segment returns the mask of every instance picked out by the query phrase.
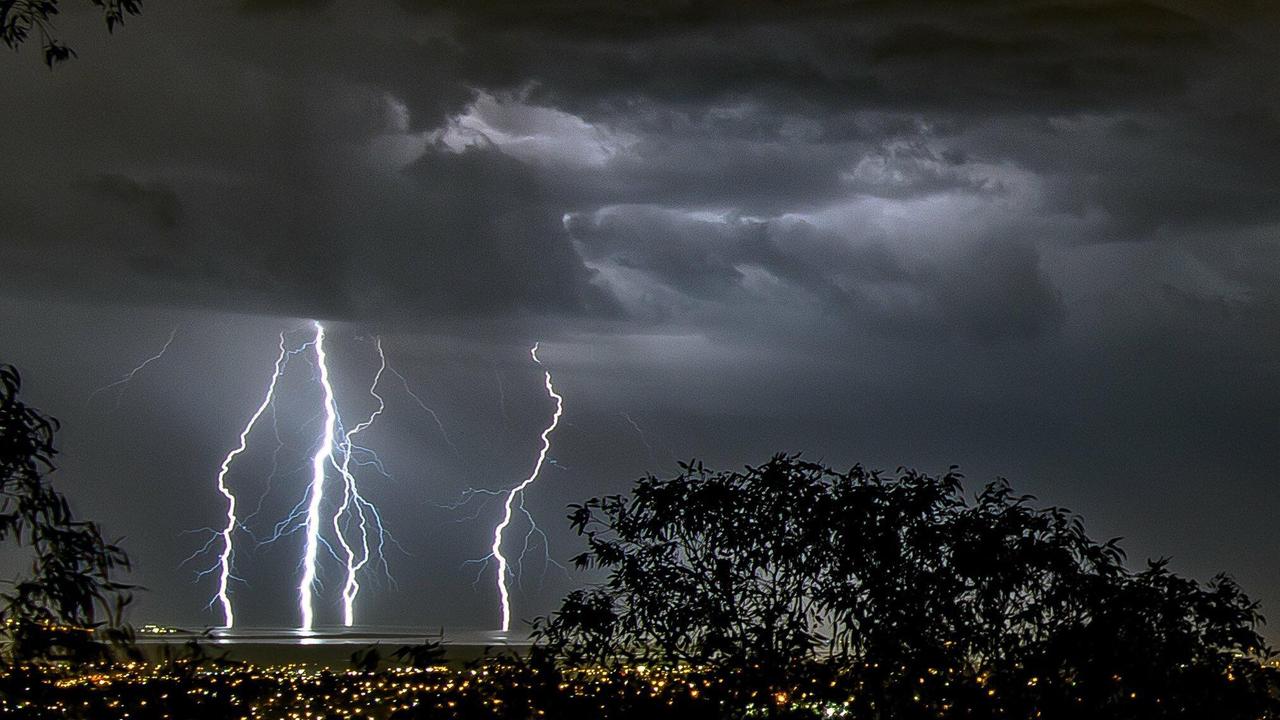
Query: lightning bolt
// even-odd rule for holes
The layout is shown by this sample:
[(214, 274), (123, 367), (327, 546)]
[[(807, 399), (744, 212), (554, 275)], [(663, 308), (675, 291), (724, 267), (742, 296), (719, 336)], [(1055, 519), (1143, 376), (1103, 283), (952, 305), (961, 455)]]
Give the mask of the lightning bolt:
[[(359, 468), (371, 466), (384, 477), (390, 478), (377, 453), (356, 443), (355, 437), (370, 427), (386, 408), (379, 389), (385, 371), (391, 371), (379, 338), (375, 344), (381, 363), (367, 392), (377, 401), (377, 408), (363, 421), (346, 430), (339, 413), (324, 344), (326, 328), (319, 321), (313, 322), (314, 337), (296, 348), (288, 348), (287, 333), (280, 333), (280, 350), (265, 396), (241, 431), (238, 445), (225, 456), (217, 477), (217, 487), (227, 501), (226, 525), (220, 529), (208, 528), (209, 540), (182, 564), (221, 546), (215, 565), (196, 574), (198, 578), (217, 573), (219, 587), (209, 605), (222, 604), (225, 629), (233, 627), (234, 617), (229, 589), (233, 575), (233, 535), (243, 529), (260, 547), (302, 530), (305, 538), (299, 566), (302, 575), (299, 586), (300, 629), (308, 634), (314, 627), (313, 593), (321, 587), (317, 563), (320, 550), (346, 567), (347, 574), (342, 593), (345, 625), (353, 625), (355, 600), (361, 590), (357, 574), (376, 559), (394, 587), (384, 552), (387, 543), (400, 546), (384, 527), (378, 507), (361, 494), (356, 475)], [(259, 541), (245, 524), (260, 511), (278, 469), (278, 455), (283, 446), (275, 412), (277, 383), (284, 373), (290, 358), (314, 347), (313, 378), (323, 390), (323, 409), (303, 427), (321, 419), (322, 428), (310, 459), (311, 477), (305, 492), (283, 520), (276, 523), (270, 537)], [(237, 517), (237, 498), (226, 482), (234, 460), (247, 449), (249, 438), (267, 410), (271, 408), (276, 440), (267, 487), (252, 514), (244, 518)], [(330, 467), (340, 475), (344, 494), (331, 519), (337, 546), (324, 536), (320, 515), (325, 505), (325, 480)]]
[(320, 543), (321, 505), (323, 498), (326, 469), (333, 461), (338, 419), (336, 404), (323, 343), (325, 332), (322, 324), (317, 320), (314, 325), (316, 331), (314, 343), (319, 374), (319, 381), (324, 391), (324, 405), (325, 419), (317, 450), (312, 460), (312, 479), (309, 489), (305, 528), (305, 540), (303, 562), (303, 573), (299, 588), (299, 604), (301, 615), (301, 632), (308, 633), (312, 632), (314, 621), (313, 592), (317, 577), (316, 560)]
[(249, 435), (258, 421), (273, 401), (276, 386), (289, 356), (284, 333), (281, 333), (278, 356), (263, 400), (239, 434), (239, 444), (225, 456), (217, 476), (217, 488), (227, 501), (226, 525), (221, 531), (222, 549), (216, 566), (219, 578), (215, 601), (221, 604), (224, 618), (223, 627), (230, 630), (234, 623), (234, 616), (229, 593), (229, 583), (232, 576), (233, 544), (232, 534), (239, 523), (236, 516), (236, 497), (225, 482), (234, 458), (246, 450)]
[[(374, 515), (380, 536), (379, 554), (381, 551), (381, 523), (376, 510), (361, 495), (354, 475), (350, 467), (355, 448), (353, 442), (355, 436), (372, 425), (385, 408), (385, 402), (376, 390), (383, 374), (387, 367), (386, 358), (379, 338), (376, 345), (380, 360), (380, 365), (368, 393), (377, 400), (378, 406), (366, 420), (354, 426), (344, 434), (341, 448), (342, 462), (337, 468), (343, 479), (343, 499), (332, 520), (335, 533), (345, 553), (346, 581), (342, 590), (344, 625), (348, 627), (353, 625), (355, 600), (360, 590), (357, 574), (366, 564), (370, 557), (368, 537), (368, 520), (364, 512), (367, 506)], [(360, 555), (357, 563), (355, 552), (346, 539), (341, 523), (342, 515), (352, 513), (358, 518), (360, 545)]]
[[(550, 434), (556, 429), (563, 410), (563, 398), (555, 392), (550, 371), (544, 371), (545, 379), (545, 387), (549, 396), (557, 403), (551, 422), (541, 434), (542, 446), (536, 463), (529, 477), (508, 492), (504, 504), (504, 513), (501, 522), (495, 527), (493, 544), (491, 550), (492, 556), (497, 562), (497, 585), (500, 597), (502, 622), (501, 628), (503, 632), (509, 631), (511, 614), (509, 589), (507, 583), (509, 563), (502, 553), (503, 533), (510, 524), (516, 507), (515, 502), (519, 495), (521, 502), (519, 507), (523, 512), (523, 491), (537, 480), (550, 448)], [(535, 343), (530, 351), (531, 359), (540, 366), (542, 364), (537, 355), (540, 343)]]
[(85, 402), (86, 407), (90, 404), (96, 396), (114, 388), (120, 388), (116, 398), (116, 407), (118, 408), (125, 389), (135, 376), (149, 365), (164, 356), (174, 341), (179, 327), (175, 326), (162, 347), (158, 352), (143, 361), (118, 379), (91, 392)]

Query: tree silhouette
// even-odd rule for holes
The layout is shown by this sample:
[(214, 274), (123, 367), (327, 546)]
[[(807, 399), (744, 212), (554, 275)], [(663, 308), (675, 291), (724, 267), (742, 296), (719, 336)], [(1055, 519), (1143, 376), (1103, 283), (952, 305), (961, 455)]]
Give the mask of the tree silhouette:
[[(40, 37), (45, 63), (51, 68), (56, 64), (76, 56), (75, 51), (57, 39), (54, 33), (53, 19), (59, 12), (60, 0), (0, 0), (0, 40), (15, 51), (34, 33)], [(115, 28), (123, 23), (126, 15), (138, 15), (141, 11), (141, 0), (88, 0), (100, 9), (109, 32), (113, 32)]]
[[(404, 665), (417, 669), (424, 669), (438, 665), (440, 660), (445, 656), (446, 652), (442, 642), (425, 639), (423, 643), (414, 645), (406, 645), (402, 646), (392, 653), (392, 657)], [(441, 635), (443, 639), (443, 630)]]
[(20, 375), (11, 365), (0, 365), (0, 538), (31, 557), (30, 575), (7, 582), (8, 590), (0, 595), (0, 661), (86, 660), (104, 658), (107, 648), (97, 637), (104, 634), (107, 640), (123, 642), (129, 639), (128, 629), (121, 624), (121, 610), (130, 601), (129, 587), (113, 579), (113, 572), (128, 568), (128, 557), (118, 546), (104, 540), (97, 524), (75, 518), (65, 498), (49, 484), (48, 475), (54, 468), (56, 421), (19, 401)]
[(1160, 560), (1137, 572), (1128, 569), (1117, 543), (1090, 540), (1079, 517), (1059, 508), (1037, 509), (1001, 481), (966, 499), (956, 470), (938, 478), (907, 470), (890, 479), (856, 466), (846, 473), (780, 454), (764, 465), (737, 472), (711, 472), (699, 464), (683, 464), (674, 479), (642, 478), (629, 498), (613, 495), (573, 506), (570, 521), (589, 547), (574, 563), (607, 571), (602, 583), (572, 592), (554, 615), (535, 621), (535, 639), (568, 666), (684, 665), (713, 679), (728, 707), (772, 697), (780, 709), (798, 702), (837, 702), (856, 717), (1182, 717), (1255, 718), (1280, 708), (1268, 693), (1276, 678), (1260, 661), (1271, 655), (1258, 633), (1258, 605), (1224, 574), (1205, 584), (1176, 576)]

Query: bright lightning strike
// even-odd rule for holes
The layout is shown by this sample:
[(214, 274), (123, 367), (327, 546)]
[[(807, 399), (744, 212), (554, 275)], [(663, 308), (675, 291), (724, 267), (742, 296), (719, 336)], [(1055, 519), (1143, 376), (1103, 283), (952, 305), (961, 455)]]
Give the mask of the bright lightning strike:
[[(495, 528), (491, 555), (497, 560), (497, 583), (501, 604), (502, 621), (501, 628), (503, 632), (509, 631), (511, 614), (509, 589), (507, 584), (508, 561), (502, 553), (503, 533), (511, 523), (517, 497), (521, 499), (520, 509), (523, 509), (523, 491), (537, 480), (550, 448), (550, 435), (557, 427), (563, 408), (563, 398), (555, 392), (550, 372), (545, 370), (545, 387), (549, 396), (555, 400), (556, 406), (551, 422), (541, 435), (542, 445), (537, 461), (530, 476), (508, 492), (504, 505), (503, 519)], [(542, 365), (536, 353), (540, 345), (536, 342), (529, 352), (535, 363)]]
[(222, 540), (222, 549), (217, 566), (219, 580), (215, 599), (222, 607), (224, 620), (223, 627), (230, 630), (234, 623), (234, 615), (229, 593), (229, 584), (231, 577), (233, 554), (233, 544), (232, 535), (238, 523), (236, 515), (236, 498), (226, 483), (226, 478), (235, 457), (246, 450), (248, 437), (259, 419), (271, 404), (273, 399), (277, 382), (281, 376), (289, 354), (286, 346), (285, 335), (281, 332), (280, 339), (279, 352), (267, 390), (262, 402), (241, 431), (238, 446), (227, 454), (222, 463), (217, 478), (218, 491), (227, 499), (227, 523), (220, 533)]
[(333, 462), (338, 416), (323, 343), (325, 334), (323, 325), (317, 320), (314, 324), (316, 331), (314, 343), (320, 383), (324, 391), (324, 403), (325, 419), (318, 447), (312, 461), (312, 480), (309, 489), (302, 577), (299, 587), (299, 604), (301, 615), (301, 631), (308, 634), (312, 631), (314, 622), (313, 591), (317, 579), (316, 562), (320, 540), (320, 513), (324, 490), (326, 466)]
[[(378, 407), (366, 420), (354, 426), (344, 434), (340, 449), (343, 461), (337, 467), (344, 482), (343, 499), (332, 520), (335, 533), (345, 553), (346, 579), (342, 592), (344, 626), (353, 626), (355, 600), (360, 590), (357, 574), (368, 562), (370, 555), (368, 536), (368, 522), (365, 512), (366, 505), (374, 514), (377, 522), (376, 512), (360, 494), (355, 477), (350, 468), (354, 448), (353, 437), (368, 428), (385, 409), (385, 402), (376, 390), (387, 365), (380, 339), (376, 339), (376, 345), (380, 360), (380, 365), (368, 393), (377, 400)], [(352, 513), (358, 518), (360, 542), (360, 553), (358, 562), (355, 552), (346, 538), (341, 523), (342, 515)], [(381, 535), (381, 522), (377, 523)]]
[[(305, 538), (299, 565), (302, 576), (299, 586), (300, 630), (310, 632), (314, 626), (313, 594), (321, 587), (318, 565), (320, 550), (347, 569), (342, 594), (345, 625), (354, 625), (354, 604), (361, 588), (357, 575), (371, 564), (380, 567), (394, 587), (384, 552), (387, 543), (400, 546), (385, 528), (378, 508), (360, 492), (356, 473), (368, 466), (387, 479), (391, 478), (375, 451), (356, 443), (355, 437), (370, 427), (386, 408), (379, 390), (385, 371), (391, 371), (379, 338), (375, 345), (381, 362), (368, 391), (378, 404), (368, 418), (347, 430), (344, 426), (335, 396), (325, 346), (325, 327), (314, 321), (314, 337), (296, 348), (288, 348), (287, 333), (280, 334), (280, 352), (265, 396), (240, 433), (238, 445), (225, 456), (217, 477), (217, 487), (227, 500), (226, 526), (220, 529), (207, 528), (211, 538), (184, 563), (220, 547), (216, 563), (196, 576), (217, 575), (219, 583), (209, 607), (221, 604), (226, 630), (232, 627), (234, 620), (229, 585), (234, 578), (234, 532), (244, 530), (260, 548), (301, 530)], [(245, 524), (261, 510), (272, 481), (278, 471), (278, 455), (283, 446), (275, 413), (277, 385), (292, 357), (315, 347), (314, 380), (323, 390), (322, 410), (306, 424), (322, 419), (320, 435), (308, 462), (311, 467), (310, 480), (301, 498), (265, 540), (258, 540)], [(226, 482), (233, 461), (246, 450), (250, 436), (268, 409), (272, 410), (272, 420), (276, 438), (268, 484), (253, 513), (243, 519), (237, 515), (237, 499)], [(338, 473), (343, 485), (343, 498), (334, 511), (331, 523), (336, 543), (327, 538), (319, 516), (326, 506), (326, 465)]]

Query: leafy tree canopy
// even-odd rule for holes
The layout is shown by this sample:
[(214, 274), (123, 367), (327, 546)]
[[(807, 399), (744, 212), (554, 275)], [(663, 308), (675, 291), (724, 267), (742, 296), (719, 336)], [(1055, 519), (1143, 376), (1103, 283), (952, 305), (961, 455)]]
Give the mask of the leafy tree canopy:
[(1271, 654), (1258, 633), (1259, 607), (1225, 574), (1202, 583), (1173, 574), (1163, 559), (1131, 571), (1116, 541), (1096, 542), (1087, 535), (1080, 518), (1060, 508), (1036, 508), (1001, 480), (968, 498), (955, 469), (940, 478), (905, 470), (890, 478), (857, 466), (844, 472), (780, 454), (762, 466), (717, 473), (698, 464), (682, 464), (678, 477), (640, 479), (630, 497), (608, 496), (572, 507), (571, 524), (589, 545), (575, 564), (606, 571), (602, 583), (572, 592), (555, 615), (535, 621), (535, 635), (542, 649), (570, 665), (683, 665), (716, 678), (730, 697), (828, 698), (860, 717), (1006, 716), (1011, 717), (1258, 717), (1275, 702), (1264, 687), (1275, 680), (1261, 662)]
[(47, 475), (53, 470), (55, 421), (19, 400), (20, 376), (12, 366), (0, 365), (0, 541), (27, 553), (31, 559), (29, 575), (4, 582), (8, 589), (0, 595), (0, 661), (82, 660), (103, 658), (105, 649), (96, 632), (101, 628), (109, 640), (127, 641), (129, 635), (120, 622), (120, 613), (129, 600), (129, 586), (115, 580), (112, 572), (128, 568), (128, 556), (116, 545), (104, 540), (97, 524), (75, 518), (64, 496), (50, 485)]
[[(60, 0), (0, 0), (0, 40), (15, 51), (34, 34), (40, 38), (45, 62), (50, 68), (77, 55), (75, 51), (57, 38), (52, 20), (60, 11)], [(88, 0), (100, 9), (109, 33), (123, 23), (126, 15), (138, 15), (141, 11), (141, 0)]]

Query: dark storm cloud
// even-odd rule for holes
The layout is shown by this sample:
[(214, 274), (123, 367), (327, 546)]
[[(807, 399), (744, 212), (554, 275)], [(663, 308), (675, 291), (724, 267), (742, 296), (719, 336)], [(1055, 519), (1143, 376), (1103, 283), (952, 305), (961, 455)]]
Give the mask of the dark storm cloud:
[[(1063, 312), (1057, 293), (1039, 267), (1038, 253), (1029, 243), (991, 239), (934, 257), (900, 255), (884, 237), (848, 237), (822, 233), (805, 221), (765, 222), (734, 217), (713, 220), (693, 219), (645, 207), (610, 208), (590, 218), (570, 216), (565, 224), (588, 259), (638, 273), (691, 300), (732, 306), (750, 303), (753, 313), (769, 314), (768, 304), (790, 294), (802, 295), (816, 307), (838, 314), (849, 332), (861, 327), (887, 336), (946, 335), (953, 332), (982, 341), (1031, 337), (1057, 327)], [(752, 291), (759, 284), (773, 287)]]
[[(662, 3), (641, 10), (623, 2), (576, 4), (447, 3), (458, 19), (458, 36), (470, 47), (483, 48), (497, 40), (506, 51), (494, 59), (475, 54), (476, 80), (492, 85), (509, 85), (534, 79), (544, 84), (546, 96), (573, 107), (610, 114), (635, 96), (696, 108), (741, 96), (755, 97), (782, 108), (819, 113), (865, 104), (911, 111), (965, 108), (976, 112), (1081, 111), (1166, 99), (1230, 50), (1231, 36), (1208, 23), (1177, 11), (1145, 3), (1092, 3), (1002, 2), (947, 6), (926, 2), (872, 3)], [(440, 2), (420, 3), (430, 12), (439, 12)]]
[(98, 193), (101, 196), (115, 201), (123, 207), (141, 214), (162, 228), (173, 228), (180, 222), (182, 211), (182, 205), (172, 188), (162, 183), (140, 183), (126, 176), (113, 174), (103, 174), (84, 180), (81, 184), (86, 190)]
[[(618, 205), (738, 214), (769, 223), (870, 197), (910, 203), (929, 198), (986, 198), (963, 237), (948, 238), (960, 269), (970, 258), (1022, 289), (987, 296), (1027, 299), (1016, 313), (993, 311), (981, 323), (958, 322), (984, 336), (1027, 336), (1053, 327), (1054, 288), (1035, 260), (1038, 243), (1143, 239), (1171, 227), (1274, 221), (1280, 127), (1267, 101), (1238, 92), (1260, 49), (1196, 10), (1135, 3), (1068, 5), (1029, 2), (987, 3), (944, 11), (927, 3), (858, 4), (664, 3), (638, 8), (628, 3), (594, 2), (583, 5), (430, 3), (355, 8), (333, 3), (254, 3), (179, 15), (156, 11), (153, 30), (103, 46), (104, 66), (71, 65), (55, 80), (21, 68), (9, 96), (35, 95), (34, 108), (9, 136), (9, 156), (32, 169), (8, 189), (15, 200), (7, 260), (28, 269), (32, 283), (68, 270), (38, 247), (88, 242), (73, 290), (257, 310), (357, 318), (453, 316), (617, 318), (618, 292), (577, 254), (560, 218)], [(118, 213), (65, 190), (64, 176), (128, 179), (105, 191), (156, 227), (121, 229)], [(799, 281), (835, 310), (875, 294), (839, 265)], [(881, 301), (950, 308), (971, 306), (940, 280), (918, 300)], [(683, 251), (657, 226), (637, 250), (679, 264)], [(795, 260), (785, 252), (749, 261), (775, 277), (795, 276)], [(1090, 220), (1065, 238), (1046, 237), (1042, 225), (1061, 214)], [(916, 242), (899, 228), (871, 230), (891, 256)], [(873, 316), (951, 320), (942, 310), (890, 311), (880, 307)], [(813, 222), (817, 233), (856, 240), (870, 230)], [(707, 267), (704, 295), (733, 275), (732, 267)], [(90, 152), (69, 149), (92, 137), (102, 139)], [(685, 292), (695, 280), (691, 264), (680, 271)], [(40, 208), (50, 204), (77, 210), (54, 217)]]

